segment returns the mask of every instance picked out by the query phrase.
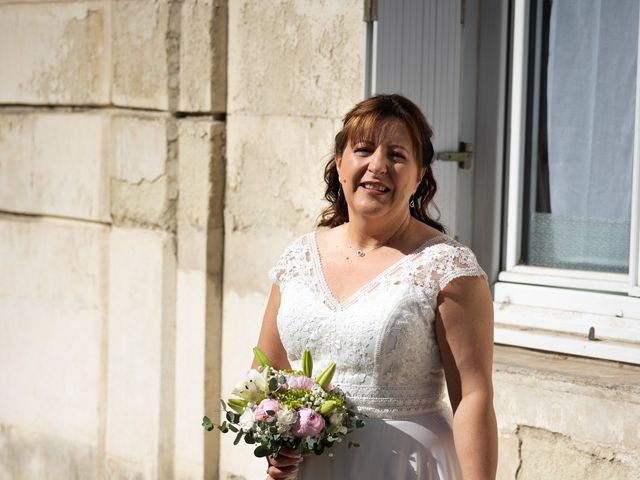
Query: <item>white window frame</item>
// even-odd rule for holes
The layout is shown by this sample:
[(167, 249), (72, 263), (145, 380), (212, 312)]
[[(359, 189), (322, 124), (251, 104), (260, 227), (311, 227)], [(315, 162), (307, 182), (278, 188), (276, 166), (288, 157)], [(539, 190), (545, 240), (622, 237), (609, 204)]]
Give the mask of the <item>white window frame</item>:
[(638, 51), (638, 68), (636, 93), (631, 215), (630, 264), (629, 274), (621, 274), (518, 265), (522, 234), (525, 127), (527, 80), (530, 0), (513, 0), (509, 121), (507, 148), (508, 174), (506, 225), (506, 246), (505, 263), (494, 287), (495, 315), (496, 325), (495, 342), (504, 344), (640, 364), (640, 297), (639, 271), (640, 266), (640, 47)]

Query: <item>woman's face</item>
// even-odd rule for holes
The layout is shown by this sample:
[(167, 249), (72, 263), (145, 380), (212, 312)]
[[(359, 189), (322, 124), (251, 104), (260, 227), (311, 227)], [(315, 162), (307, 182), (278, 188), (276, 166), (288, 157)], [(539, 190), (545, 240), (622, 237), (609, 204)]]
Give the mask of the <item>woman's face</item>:
[(336, 164), (349, 211), (350, 219), (354, 215), (373, 217), (392, 214), (402, 214), (408, 210), (410, 198), (417, 188), (424, 172), (418, 165), (410, 136), (407, 127), (401, 120), (390, 119), (383, 122), (373, 138), (353, 143), (349, 141), (341, 157), (336, 158)]

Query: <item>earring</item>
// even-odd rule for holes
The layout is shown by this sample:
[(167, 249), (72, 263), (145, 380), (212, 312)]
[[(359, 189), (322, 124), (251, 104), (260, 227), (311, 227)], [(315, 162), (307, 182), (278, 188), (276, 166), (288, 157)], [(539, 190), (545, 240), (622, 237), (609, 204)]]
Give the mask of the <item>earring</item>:
[(409, 204), (410, 207), (413, 208), (415, 207), (414, 196), (415, 195), (411, 195), (410, 201)]

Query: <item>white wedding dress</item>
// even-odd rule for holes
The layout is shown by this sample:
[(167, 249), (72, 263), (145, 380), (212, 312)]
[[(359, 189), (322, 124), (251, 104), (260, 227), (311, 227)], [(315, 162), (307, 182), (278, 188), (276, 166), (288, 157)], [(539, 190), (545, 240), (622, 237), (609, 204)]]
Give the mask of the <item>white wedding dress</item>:
[(457, 480), (462, 478), (452, 441), (451, 413), (444, 401), (444, 375), (434, 327), (437, 293), (449, 282), (459, 276), (486, 276), (470, 249), (444, 234), (436, 236), (383, 271), (345, 301), (339, 303), (330, 290), (323, 274), (314, 231), (297, 239), (287, 248), (269, 274), (270, 279), (280, 287), (281, 301), (277, 317), (278, 330), (292, 367), (300, 370), (302, 353), (308, 348), (314, 360), (314, 372), (319, 372), (331, 361), (336, 361), (337, 369), (332, 383), (341, 387), (357, 412), (365, 415), (365, 427), (356, 429), (348, 438), (361, 444), (359, 448), (347, 448), (346, 441), (324, 452), (321, 456), (311, 455), (301, 463), (297, 480), (434, 480)]

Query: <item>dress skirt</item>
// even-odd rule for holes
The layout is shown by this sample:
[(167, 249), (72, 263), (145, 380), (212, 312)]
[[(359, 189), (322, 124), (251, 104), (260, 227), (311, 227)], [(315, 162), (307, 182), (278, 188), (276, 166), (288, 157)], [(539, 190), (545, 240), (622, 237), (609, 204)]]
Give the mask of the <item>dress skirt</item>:
[[(320, 456), (314, 455), (308, 456), (300, 465), (297, 480), (462, 480), (453, 442), (449, 410), (434, 413), (404, 418), (384, 419), (366, 418), (364, 427), (355, 430), (339, 444), (327, 450)], [(359, 447), (347, 448), (348, 440), (360, 443)]]

